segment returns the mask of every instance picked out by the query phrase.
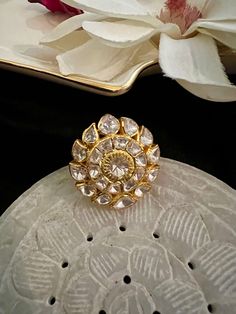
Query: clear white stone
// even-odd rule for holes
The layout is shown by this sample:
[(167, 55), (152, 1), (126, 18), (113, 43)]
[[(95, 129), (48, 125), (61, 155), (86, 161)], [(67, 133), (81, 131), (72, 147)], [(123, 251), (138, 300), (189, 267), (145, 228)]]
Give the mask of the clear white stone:
[(113, 139), (106, 139), (104, 140), (97, 146), (99, 150), (103, 153), (106, 153), (112, 150), (113, 149), (112, 140)]
[(158, 145), (157, 145), (152, 148), (148, 150), (147, 154), (148, 162), (152, 164), (158, 164), (160, 157), (160, 150)]
[(76, 140), (73, 145), (72, 149), (72, 153), (73, 157), (76, 161), (80, 162), (85, 160), (87, 156), (87, 148), (80, 142), (82, 141)]
[(151, 132), (145, 127), (142, 127), (141, 135), (140, 138), (140, 142), (144, 145), (146, 146), (149, 145), (153, 144), (153, 136)]
[(145, 169), (142, 167), (137, 167), (134, 173), (133, 178), (133, 179), (137, 181), (141, 180), (145, 173)]
[(138, 166), (145, 167), (147, 163), (147, 159), (145, 153), (143, 153), (139, 154), (135, 159), (136, 161), (136, 165)]
[(128, 153), (129, 152), (132, 156), (136, 156), (139, 152), (140, 153), (142, 149), (141, 148), (138, 143), (134, 140), (133, 140), (127, 145), (126, 149)]
[(103, 190), (107, 187), (108, 183), (108, 179), (107, 181), (106, 177), (102, 176), (96, 181), (96, 185), (98, 189)]
[(118, 179), (120, 179), (128, 173), (130, 168), (130, 165), (127, 159), (121, 156), (117, 156), (119, 157), (114, 157), (110, 164), (110, 171), (114, 177), (115, 176)]
[(136, 184), (137, 184), (135, 180), (133, 179), (132, 179), (128, 180), (128, 181), (124, 183), (124, 191), (128, 192), (129, 191), (130, 191), (135, 188)]
[(134, 192), (137, 197), (142, 197), (144, 193), (146, 193), (150, 190), (151, 186), (148, 184), (144, 184), (139, 186), (135, 189), (135, 192)]
[(100, 120), (98, 124), (98, 128), (101, 133), (105, 135), (110, 134), (114, 134), (118, 132), (120, 128), (120, 124), (118, 119), (117, 119), (113, 116), (109, 114), (105, 114)]
[(82, 138), (83, 142), (85, 142), (87, 144), (94, 144), (98, 139), (99, 138), (98, 133), (96, 129), (95, 123), (94, 123), (90, 125), (89, 128), (86, 129), (83, 133)]
[(109, 189), (107, 189), (109, 193), (113, 194), (117, 194), (118, 193), (121, 191), (121, 188), (119, 183), (113, 183), (115, 184), (111, 184), (108, 188)]
[(158, 167), (154, 167), (156, 168), (149, 169), (147, 174), (147, 178), (149, 182), (153, 182), (157, 177), (159, 172), (159, 168)]
[(93, 185), (89, 184), (84, 184), (86, 185), (79, 186), (78, 188), (82, 193), (85, 197), (86, 196), (90, 197), (94, 195), (96, 191), (96, 189)]
[(96, 179), (100, 174), (101, 170), (99, 166), (97, 165), (90, 165), (89, 168), (89, 174), (92, 179)]
[(123, 196), (115, 202), (113, 206), (116, 209), (122, 209), (130, 206), (134, 204), (135, 202), (136, 201), (128, 196)]
[(139, 128), (137, 123), (133, 120), (129, 118), (123, 117), (121, 118), (123, 125), (123, 126), (125, 133), (129, 135), (129, 136), (133, 136), (137, 133)]
[(87, 174), (86, 168), (82, 166), (76, 165), (72, 163), (69, 165), (71, 176), (77, 181), (81, 181), (85, 179)]
[(102, 194), (96, 198), (96, 202), (101, 205), (106, 205), (110, 203), (112, 198), (111, 197), (109, 194)]
[(116, 149), (120, 149), (125, 150), (126, 147), (129, 141), (127, 138), (123, 137), (120, 136), (119, 138), (118, 136), (113, 139), (114, 146)]
[(91, 154), (90, 156), (90, 160), (89, 158), (90, 162), (91, 162), (95, 164), (99, 164), (102, 159), (103, 155), (96, 147)]

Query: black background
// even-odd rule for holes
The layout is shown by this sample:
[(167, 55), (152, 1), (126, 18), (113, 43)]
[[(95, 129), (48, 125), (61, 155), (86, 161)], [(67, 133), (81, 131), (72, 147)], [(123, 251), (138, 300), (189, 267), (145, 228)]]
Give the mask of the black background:
[[(0, 70), (1, 83), (0, 106), (0, 143), (1, 147), (0, 180), (0, 214), (22, 193), (34, 183), (51, 172), (67, 164), (71, 159), (70, 151), (74, 141), (90, 123), (97, 122), (104, 113), (111, 113), (118, 117), (127, 116), (148, 127), (153, 132), (156, 142), (160, 145), (162, 156), (184, 162), (199, 168), (217, 177), (232, 187), (236, 189), (236, 107), (236, 103), (217, 103), (205, 101), (190, 94), (179, 86), (176, 82), (158, 75), (146, 77), (139, 79), (127, 94), (117, 97), (106, 97), (93, 94), (69, 87), (8, 71)], [(236, 75), (230, 79), (235, 83)]]

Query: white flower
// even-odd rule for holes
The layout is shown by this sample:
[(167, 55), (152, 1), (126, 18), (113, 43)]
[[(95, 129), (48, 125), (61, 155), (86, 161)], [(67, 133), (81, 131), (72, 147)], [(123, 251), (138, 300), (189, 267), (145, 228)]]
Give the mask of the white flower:
[[(232, 49), (236, 49), (236, 0), (231, 0), (62, 0), (67, 4), (85, 11), (83, 15), (72, 17), (61, 24), (41, 41), (45, 44), (57, 46), (63, 50), (57, 57), (60, 69), (64, 75), (73, 74), (78, 74), (110, 82), (115, 76), (132, 67), (140, 61), (151, 59), (156, 52), (161, 67), (165, 75), (175, 80), (185, 88), (197, 96), (214, 101), (231, 101), (236, 100), (236, 87), (231, 84), (226, 75), (218, 53), (217, 42)], [(63, 46), (59, 43), (64, 38)]]

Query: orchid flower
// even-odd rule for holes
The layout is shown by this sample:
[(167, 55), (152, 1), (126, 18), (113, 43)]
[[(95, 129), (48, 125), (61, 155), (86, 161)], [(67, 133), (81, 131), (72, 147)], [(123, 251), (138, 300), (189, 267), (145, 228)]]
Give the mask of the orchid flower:
[(218, 53), (218, 46), (223, 45), (236, 50), (236, 0), (230, 0), (89, 0), (63, 0), (66, 4), (82, 10), (86, 13), (71, 18), (63, 22), (42, 40), (43, 44), (49, 45), (69, 35), (71, 40), (78, 42), (77, 37), (82, 35), (85, 39), (81, 43), (67, 46), (57, 57), (58, 62), (61, 73), (65, 75), (75, 74), (87, 76), (105, 81), (109, 81), (133, 64), (133, 60), (140, 54), (153, 54), (153, 47), (164, 75), (175, 80), (186, 89), (197, 96), (214, 101), (231, 101), (236, 100), (236, 87), (231, 84), (225, 72)]

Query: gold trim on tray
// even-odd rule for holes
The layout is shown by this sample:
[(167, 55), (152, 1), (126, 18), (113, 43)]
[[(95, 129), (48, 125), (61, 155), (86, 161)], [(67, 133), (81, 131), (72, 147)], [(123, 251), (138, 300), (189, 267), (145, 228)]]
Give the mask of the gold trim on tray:
[(10, 61), (0, 58), (0, 65), (6, 68), (12, 69), (12, 67), (16, 67), (13, 69), (18, 71), (25, 70), (25, 73), (37, 76), (40, 76), (46, 79), (59, 80), (63, 83), (67, 85), (71, 85), (75, 87), (79, 87), (84, 90), (106, 95), (114, 96), (123, 94), (129, 90), (132, 86), (139, 74), (150, 67), (158, 64), (157, 59), (144, 62), (133, 72), (128, 80), (122, 85), (115, 85), (101, 81), (92, 79), (87, 77), (77, 75), (73, 75), (65, 76), (59, 73), (36, 67), (12, 61)]
[[(138, 76), (143, 72), (149, 69), (151, 73), (156, 73), (161, 72), (158, 66), (158, 60), (156, 59), (151, 60), (141, 63), (138, 68), (134, 71), (132, 73), (128, 80), (122, 85), (117, 85), (106, 82), (93, 79), (80, 75), (71, 75), (65, 76), (57, 72), (44, 69), (0, 58), (0, 66), (4, 68), (10, 69), (16, 71), (22, 72), (23, 71), (27, 74), (36, 76), (37, 77), (41, 77), (48, 80), (59, 82), (63, 84), (72, 86), (87, 91), (93, 92), (99, 94), (110, 96), (116, 96), (121, 95), (127, 92), (132, 86)], [(230, 74), (236, 73), (236, 51), (222, 45), (219, 45), (219, 54), (222, 58), (223, 62)]]

